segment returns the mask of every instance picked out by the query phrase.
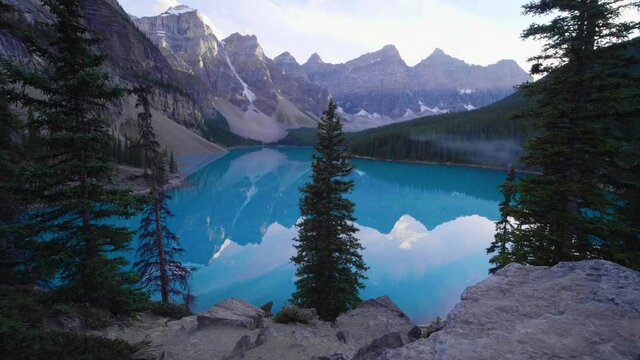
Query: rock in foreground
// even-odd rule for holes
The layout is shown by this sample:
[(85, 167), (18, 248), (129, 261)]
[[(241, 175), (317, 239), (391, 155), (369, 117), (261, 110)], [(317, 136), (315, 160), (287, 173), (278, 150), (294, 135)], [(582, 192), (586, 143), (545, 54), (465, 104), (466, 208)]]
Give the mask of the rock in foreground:
[(640, 359), (640, 273), (606, 261), (595, 260), (572, 263), (561, 263), (552, 267), (539, 267), (511, 264), (479, 284), (469, 288), (462, 294), (462, 300), (448, 316), (445, 328), (426, 339), (422, 339), (400, 348), (387, 351), (377, 359), (437, 359), (441, 360), (486, 359), (600, 359), (635, 360)]
[(117, 337), (145, 345), (134, 355), (134, 359), (142, 360), (171, 359), (193, 360), (202, 359), (292, 359), (351, 359), (359, 352), (358, 359), (371, 359), (381, 354), (388, 348), (396, 348), (410, 342), (409, 333), (415, 326), (387, 296), (363, 302), (361, 306), (338, 317), (334, 323), (314, 319), (308, 324), (282, 324), (274, 322), (272, 318), (265, 318), (265, 311), (236, 298), (224, 300), (203, 313), (176, 321), (154, 321), (152, 326), (136, 325), (120, 331), (112, 331), (103, 335)]

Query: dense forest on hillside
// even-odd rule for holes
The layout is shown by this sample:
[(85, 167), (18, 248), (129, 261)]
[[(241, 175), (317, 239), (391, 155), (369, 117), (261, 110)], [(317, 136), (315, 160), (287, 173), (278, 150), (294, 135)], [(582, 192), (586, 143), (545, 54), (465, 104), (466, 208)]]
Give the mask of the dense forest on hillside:
[(523, 118), (513, 118), (514, 114), (522, 110), (526, 105), (527, 100), (521, 93), (516, 93), (485, 108), (463, 113), (453, 113), (421, 118), (415, 120), (374, 129), (354, 134), (350, 137), (350, 149), (356, 155), (397, 160), (448, 162), (504, 166), (515, 164), (522, 151), (522, 145), (525, 139), (532, 135), (534, 130), (529, 121)]

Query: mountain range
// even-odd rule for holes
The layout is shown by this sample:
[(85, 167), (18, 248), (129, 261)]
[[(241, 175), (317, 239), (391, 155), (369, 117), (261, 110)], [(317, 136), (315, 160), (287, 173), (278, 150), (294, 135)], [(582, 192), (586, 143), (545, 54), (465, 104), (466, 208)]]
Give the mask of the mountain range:
[[(103, 40), (99, 49), (109, 56), (108, 68), (116, 80), (127, 86), (145, 84), (153, 86), (152, 103), (159, 122), (172, 132), (159, 135), (166, 147), (181, 147), (173, 133), (185, 133), (183, 141), (200, 144), (205, 139), (230, 145), (239, 143), (244, 140), (267, 143), (283, 139), (291, 129), (313, 127), (332, 96), (338, 104), (348, 131), (355, 131), (411, 119), (421, 116), (469, 110), (485, 106), (509, 95), (514, 91), (513, 86), (532, 79), (513, 60), (504, 60), (489, 66), (470, 65), (437, 49), (416, 66), (411, 67), (406, 64), (394, 46), (390, 45), (342, 64), (326, 64), (317, 53), (301, 65), (288, 51), (272, 59), (266, 56), (256, 36), (235, 34), (219, 40), (203, 19), (201, 12), (182, 5), (170, 8), (157, 16), (137, 18), (126, 13), (115, 0), (82, 0), (87, 27)], [(14, 22), (28, 28), (39, 21), (51, 21), (51, 16), (38, 0), (11, 0), (19, 12)], [(123, 136), (130, 136), (135, 117), (135, 98), (130, 96), (112, 109), (115, 129)], [(10, 32), (0, 30), (0, 55), (28, 61), (24, 45)]]
[(360, 130), (426, 115), (475, 109), (499, 100), (512, 93), (515, 85), (531, 79), (513, 60), (504, 60), (486, 67), (469, 65), (438, 50), (414, 67), (408, 67), (395, 47), (391, 45), (342, 64), (325, 64), (317, 53), (302, 65), (287, 51), (271, 60), (267, 57), (255, 36), (245, 36), (235, 33), (222, 40), (217, 39), (198, 11), (180, 4), (157, 16), (132, 19), (136, 24), (160, 49), (175, 69), (198, 75), (204, 82), (209, 91), (199, 93), (211, 97), (201, 102), (217, 109), (224, 115), (233, 133), (260, 141), (272, 141), (282, 139), (288, 129), (313, 126), (313, 119), (320, 116), (330, 94), (336, 100), (345, 119), (347, 130)]

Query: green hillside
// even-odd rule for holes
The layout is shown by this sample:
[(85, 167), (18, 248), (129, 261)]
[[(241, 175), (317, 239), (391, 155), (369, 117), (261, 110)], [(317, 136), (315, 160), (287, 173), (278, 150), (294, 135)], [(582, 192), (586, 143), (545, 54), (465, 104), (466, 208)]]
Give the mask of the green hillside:
[(514, 118), (513, 115), (526, 107), (527, 100), (519, 91), (505, 99), (483, 108), (467, 112), (445, 114), (420, 118), (410, 121), (351, 134), (350, 139), (350, 148), (355, 155), (398, 160), (446, 162), (502, 166), (517, 165), (517, 160), (522, 151), (522, 144), (534, 131), (529, 121), (521, 118)]

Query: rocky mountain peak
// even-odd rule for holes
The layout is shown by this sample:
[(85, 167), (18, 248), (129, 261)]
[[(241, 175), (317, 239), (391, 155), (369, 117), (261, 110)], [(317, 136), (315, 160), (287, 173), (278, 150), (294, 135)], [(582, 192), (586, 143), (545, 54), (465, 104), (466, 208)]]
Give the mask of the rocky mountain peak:
[(398, 50), (397, 49), (394, 45), (390, 44), (389, 44), (387, 45), (386, 45), (380, 50), (377, 52), (379, 53), (394, 57), (401, 57)]
[(324, 63), (322, 59), (318, 53), (313, 53), (307, 61), (306, 64), (324, 64)]
[(505, 59), (498, 61), (495, 65), (495, 66), (506, 69), (513, 70), (522, 71), (521, 67), (518, 64), (515, 60), (509, 59)]
[(171, 7), (166, 11), (159, 15), (162, 16), (170, 16), (181, 15), (187, 13), (196, 12), (198, 11), (185, 5), (177, 5), (172, 7)]
[(265, 57), (264, 52), (257, 39), (256, 35), (243, 35), (239, 33), (234, 33), (230, 35), (230, 36), (223, 40), (223, 42), (228, 49), (234, 49), (230, 51), (237, 54), (241, 54), (245, 56), (251, 56), (256, 55), (262, 62)]
[(387, 45), (377, 51), (365, 54), (357, 58), (346, 63), (347, 66), (351, 68), (360, 68), (364, 67), (369, 68), (372, 66), (379, 68), (379, 71), (384, 71), (396, 74), (400, 71), (406, 70), (406, 65), (395, 46), (391, 45)]
[(292, 55), (287, 51), (286, 51), (274, 58), (274, 62), (277, 64), (292, 64), (299, 65), (297, 61), (293, 55)]
[(438, 48), (437, 48), (428, 56), (431, 57), (444, 56), (448, 56), (442, 49)]

